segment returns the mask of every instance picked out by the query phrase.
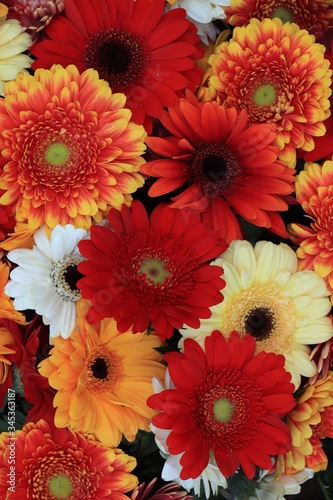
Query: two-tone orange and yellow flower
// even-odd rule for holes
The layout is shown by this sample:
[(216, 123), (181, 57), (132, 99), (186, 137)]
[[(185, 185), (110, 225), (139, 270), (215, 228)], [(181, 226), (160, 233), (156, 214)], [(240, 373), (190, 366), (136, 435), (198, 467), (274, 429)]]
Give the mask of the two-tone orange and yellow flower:
[(277, 134), (276, 145), (281, 149), (279, 157), (291, 167), (296, 165), (296, 149), (311, 151), (314, 147), (313, 137), (323, 136), (325, 132), (324, 120), (330, 116), (331, 72), (329, 61), (324, 58), (325, 46), (315, 42), (315, 37), (291, 22), (283, 25), (279, 18), (271, 19), (267, 18), (262, 21), (252, 18), (248, 26), (235, 28), (232, 40), (218, 45), (214, 54), (210, 57), (209, 62), (212, 66), (213, 74), (209, 82), (211, 95), (226, 107), (233, 107), (247, 110), (249, 119), (252, 123), (276, 123)]

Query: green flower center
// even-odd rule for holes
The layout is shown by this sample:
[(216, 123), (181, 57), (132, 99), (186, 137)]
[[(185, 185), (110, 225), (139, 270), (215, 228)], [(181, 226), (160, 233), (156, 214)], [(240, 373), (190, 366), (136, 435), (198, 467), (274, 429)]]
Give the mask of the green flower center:
[(48, 485), (49, 490), (52, 495), (56, 498), (63, 499), (67, 498), (71, 494), (73, 490), (73, 486), (71, 480), (67, 475), (60, 474), (54, 476), (49, 480)]
[(261, 107), (267, 106), (271, 106), (275, 101), (276, 97), (276, 93), (275, 88), (273, 84), (264, 84), (266, 85), (261, 85), (255, 90), (254, 95), (254, 100), (257, 105)]
[(141, 274), (145, 274), (147, 278), (155, 284), (164, 284), (165, 280), (170, 274), (166, 267), (166, 263), (156, 258), (147, 258), (141, 263), (139, 273)]
[(230, 420), (235, 407), (234, 403), (231, 403), (228, 398), (224, 398), (222, 397), (214, 402), (213, 411), (214, 416), (215, 420), (221, 423), (228, 423)]
[(293, 18), (290, 10), (281, 6), (279, 6), (273, 11), (272, 16), (272, 18), (280, 18), (283, 24), (287, 22), (293, 22)]
[(57, 143), (55, 144), (51, 144), (47, 149), (45, 155), (45, 159), (48, 164), (55, 166), (59, 166), (64, 164), (67, 160), (70, 153), (69, 149), (62, 143)]

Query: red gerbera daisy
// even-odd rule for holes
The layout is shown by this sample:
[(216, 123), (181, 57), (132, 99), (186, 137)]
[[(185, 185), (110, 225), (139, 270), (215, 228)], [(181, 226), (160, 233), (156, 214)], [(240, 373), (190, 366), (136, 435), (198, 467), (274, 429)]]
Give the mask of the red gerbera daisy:
[[(185, 18), (186, 12), (182, 9), (177, 9), (163, 15), (165, 0), (88, 0), (65, 0), (65, 16), (58, 16), (46, 30), (49, 40), (38, 43), (32, 48), (32, 54), (38, 58), (32, 65), (33, 69), (40, 68), (48, 68), (54, 63), (66, 65), (72, 62), (82, 71), (88, 68), (96, 68), (100, 77), (108, 81), (113, 92), (121, 92), (126, 94), (128, 107), (132, 110), (134, 123), (143, 124), (146, 116), (160, 117), (164, 106), (176, 105), (178, 101), (178, 91), (188, 88), (194, 90), (200, 82), (202, 72), (194, 65), (194, 60), (202, 57), (204, 51), (198, 48), (200, 40), (196, 33), (196, 27)], [(144, 123), (148, 131), (151, 127), (151, 118)]]
[(204, 222), (220, 232), (220, 236), (228, 242), (242, 238), (241, 228), (234, 214), (238, 214), (255, 225), (268, 228), (281, 236), (288, 237), (283, 220), (277, 212), (289, 209), (284, 197), (294, 191), (294, 170), (287, 168), (285, 164), (277, 159), (278, 147), (272, 145), (276, 138), (275, 125), (269, 124), (248, 125), (246, 110), (239, 113), (234, 108), (225, 109), (216, 102), (199, 102), (192, 93), (188, 92), (187, 99), (181, 99), (178, 107), (171, 108), (162, 115), (161, 122), (172, 135), (164, 138), (150, 137), (146, 139), (147, 145), (164, 158), (151, 161), (141, 167), (141, 171), (148, 175), (159, 178), (149, 191), (149, 196), (159, 196), (179, 188), (182, 192), (173, 198), (172, 208), (189, 208), (197, 212), (203, 212)]
[[(119, 449), (112, 449), (84, 436), (66, 429), (51, 428), (47, 422), (41, 419), (38, 423), (27, 423), (23, 429), (15, 432), (13, 436), (6, 432), (2, 433), (0, 439), (0, 497), (12, 500), (35, 499), (91, 499), (100, 500), (105, 499), (124, 500), (128, 498), (125, 494), (133, 489), (138, 483), (137, 477), (129, 473), (136, 467), (136, 460)], [(13, 469), (13, 459), (16, 464)]]
[(181, 328), (184, 323), (195, 328), (200, 326), (199, 318), (209, 318), (211, 314), (209, 307), (224, 300), (220, 291), (224, 286), (224, 281), (220, 278), (221, 267), (208, 265), (207, 261), (219, 255), (226, 247), (225, 243), (219, 239), (217, 232), (208, 229), (200, 220), (200, 216), (190, 213), (173, 210), (167, 205), (159, 204), (149, 218), (141, 202), (133, 200), (132, 209), (123, 206), (122, 211), (110, 210), (109, 219), (112, 230), (105, 227), (95, 226), (91, 227), (91, 239), (79, 242), (79, 250), (88, 260), (81, 262), (78, 267), (79, 272), (86, 276), (76, 283), (81, 289), (83, 298), (91, 299), (92, 306), (87, 316), (88, 321), (96, 322), (106, 317), (112, 317), (116, 320), (118, 330), (123, 333), (132, 327), (133, 333), (145, 331), (151, 321), (154, 329), (161, 339), (170, 338), (174, 328)]
[(184, 353), (174, 352), (165, 354), (171, 378), (177, 388), (165, 390), (148, 398), (147, 405), (161, 412), (152, 418), (153, 426), (163, 429), (172, 429), (167, 440), (168, 451), (174, 455), (183, 453), (180, 462), (182, 469), (180, 476), (182, 480), (198, 477), (208, 464), (210, 451), (214, 453), (218, 467), (225, 477), (231, 476), (241, 465), (247, 477), (253, 478), (256, 465), (264, 469), (270, 469), (272, 464), (270, 455), (276, 455), (281, 450), (289, 451), (291, 447), (291, 436), (287, 425), (280, 420), (296, 405), (293, 396), (294, 385), (290, 383), (290, 375), (284, 370), (285, 356), (262, 352), (255, 356), (255, 339), (248, 334), (241, 340), (237, 332), (232, 332), (228, 342), (218, 330), (205, 340), (205, 352), (194, 339), (186, 339), (184, 345)]

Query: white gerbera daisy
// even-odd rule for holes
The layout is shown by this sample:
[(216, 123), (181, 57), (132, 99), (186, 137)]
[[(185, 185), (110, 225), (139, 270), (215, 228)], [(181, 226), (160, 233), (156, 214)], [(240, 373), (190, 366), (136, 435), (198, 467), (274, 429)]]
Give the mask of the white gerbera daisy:
[(184, 338), (193, 338), (203, 347), (205, 338), (215, 330), (219, 330), (228, 338), (231, 332), (235, 330), (242, 336), (247, 332), (256, 338), (256, 352), (265, 351), (285, 355), (285, 369), (291, 373), (296, 390), (300, 385), (301, 376), (310, 377), (316, 373), (316, 365), (310, 358), (310, 345), (325, 342), (333, 336), (332, 322), (327, 315), (331, 309), (331, 303), (328, 297), (329, 293), (324, 280), (312, 271), (297, 272), (297, 255), (287, 244), (276, 245), (271, 242), (260, 241), (254, 247), (247, 241), (234, 240), (226, 251), (213, 264), (223, 267), (226, 285), (222, 292), (224, 297), (223, 302), (211, 308), (212, 316), (208, 319), (202, 320), (199, 329), (185, 328), (181, 330), (182, 338), (179, 345), (182, 349)]
[(5, 287), (5, 293), (14, 299), (14, 306), (18, 311), (29, 309), (35, 310), (37, 314), (42, 315), (44, 324), (50, 325), (50, 343), (54, 337), (60, 335), (64, 338), (68, 338), (75, 327), (76, 321), (76, 303), (81, 297), (80, 291), (76, 288), (76, 283), (80, 277), (76, 266), (84, 259), (79, 252), (77, 246), (79, 241), (87, 237), (87, 232), (82, 229), (75, 229), (71, 224), (63, 226), (58, 225), (54, 228), (49, 239), (43, 226), (36, 231), (34, 235), (35, 244), (32, 249), (16, 249), (8, 252), (8, 259), (19, 266), (9, 273), (11, 281)]
[(167, 0), (166, 11), (176, 8), (182, 8), (186, 10), (187, 18), (196, 25), (201, 41), (208, 46), (208, 38), (214, 41), (219, 31), (211, 21), (225, 18), (225, 14), (221, 5), (227, 6), (225, 5), (229, 2), (225, 0), (217, 0), (213, 2), (206, 0)]
[[(213, 453), (211, 451), (209, 462), (207, 466), (204, 470), (197, 478), (193, 479), (181, 480), (180, 475), (182, 468), (180, 461), (183, 453), (175, 455), (170, 455), (166, 442), (171, 430), (166, 430), (158, 428), (151, 424), (150, 427), (155, 436), (155, 441), (159, 449), (161, 454), (166, 460), (160, 477), (167, 482), (174, 481), (180, 485), (189, 492), (193, 490), (194, 494), (198, 496), (204, 494), (208, 500), (211, 495), (217, 495), (219, 486), (226, 489), (227, 485), (226, 479), (217, 466)], [(167, 368), (165, 378), (165, 386), (155, 377), (153, 377), (153, 387), (155, 394), (166, 389), (171, 389), (175, 388)], [(202, 486), (204, 491), (202, 493)]]
[(312, 469), (306, 468), (303, 471), (292, 474), (287, 474), (277, 475), (275, 471), (273, 474), (267, 475), (260, 481), (258, 482), (258, 486), (255, 491), (255, 496), (249, 497), (249, 500), (253, 500), (257, 499), (262, 500), (284, 500), (286, 495), (296, 495), (300, 493), (301, 489), (300, 485), (313, 477), (314, 473)]

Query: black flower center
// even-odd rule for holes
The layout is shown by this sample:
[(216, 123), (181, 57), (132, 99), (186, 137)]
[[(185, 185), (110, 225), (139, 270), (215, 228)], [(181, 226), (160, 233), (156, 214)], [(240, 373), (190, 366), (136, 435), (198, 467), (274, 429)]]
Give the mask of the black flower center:
[(77, 264), (71, 264), (71, 265), (67, 267), (64, 271), (64, 278), (68, 286), (72, 292), (80, 292), (80, 291), (77, 286), (77, 282), (84, 276), (78, 271), (78, 268)]
[(120, 42), (116, 40), (114, 41), (104, 42), (98, 49), (98, 62), (103, 66), (111, 73), (117, 74), (127, 71), (131, 60), (131, 55), (129, 49), (126, 45), (120, 43)]
[(209, 144), (200, 147), (197, 151), (194, 157), (191, 165), (194, 179), (203, 189), (208, 196), (226, 196), (230, 192), (235, 180), (241, 173), (241, 168), (236, 157), (226, 146), (219, 144)]
[(85, 64), (87, 68), (93, 68), (97, 70), (100, 78), (106, 80), (109, 84), (113, 93), (120, 92), (128, 94), (133, 87), (140, 83), (148, 66), (150, 55), (150, 50), (145, 39), (137, 34), (129, 32), (123, 29), (112, 29), (93, 34), (86, 48), (84, 58)]
[(262, 307), (252, 309), (247, 316), (245, 322), (245, 330), (254, 337), (258, 340), (263, 340), (268, 338), (274, 327), (274, 318), (272, 313), (269, 309)]
[(108, 375), (108, 365), (106, 361), (103, 357), (97, 357), (92, 364), (91, 367), (92, 372), (94, 377), (98, 379), (106, 379)]

